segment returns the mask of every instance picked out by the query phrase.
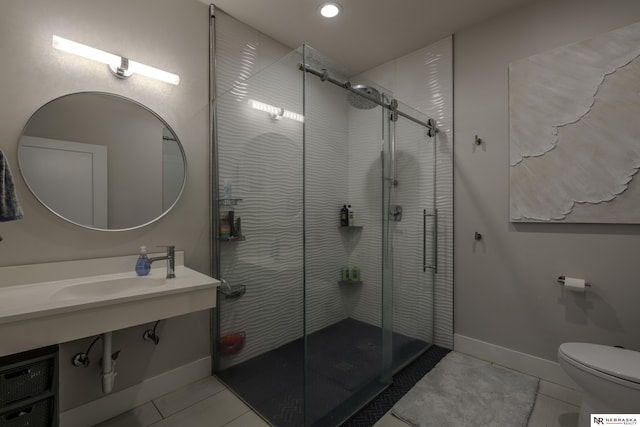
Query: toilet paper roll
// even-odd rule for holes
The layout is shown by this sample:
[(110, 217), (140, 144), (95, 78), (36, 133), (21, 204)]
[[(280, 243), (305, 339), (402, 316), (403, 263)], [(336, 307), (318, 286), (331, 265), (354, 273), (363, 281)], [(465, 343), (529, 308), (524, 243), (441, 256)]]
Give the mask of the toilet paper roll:
[(585, 291), (585, 289), (586, 283), (584, 279), (570, 277), (565, 277), (564, 282), (564, 284), (565, 288), (571, 291), (581, 293)]

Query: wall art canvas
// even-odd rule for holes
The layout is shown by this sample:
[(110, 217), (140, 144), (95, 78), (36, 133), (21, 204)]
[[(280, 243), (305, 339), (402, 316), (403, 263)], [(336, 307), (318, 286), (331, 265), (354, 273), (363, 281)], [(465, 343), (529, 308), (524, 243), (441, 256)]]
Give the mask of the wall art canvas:
[(510, 221), (515, 222), (616, 223), (640, 223), (640, 90), (640, 22), (583, 41), (531, 56), (511, 63), (509, 67), (510, 127)]

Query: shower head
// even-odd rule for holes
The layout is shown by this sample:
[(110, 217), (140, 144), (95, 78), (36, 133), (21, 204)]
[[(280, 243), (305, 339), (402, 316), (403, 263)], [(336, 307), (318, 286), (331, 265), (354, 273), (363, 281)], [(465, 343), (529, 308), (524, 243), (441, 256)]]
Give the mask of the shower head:
[(380, 101), (381, 97), (380, 92), (376, 89), (372, 87), (365, 85), (355, 85), (351, 88), (356, 91), (365, 94), (362, 96), (357, 93), (353, 92), (349, 92), (347, 96), (347, 102), (352, 106), (359, 109), (371, 109), (377, 107), (379, 104), (370, 99), (375, 99)]

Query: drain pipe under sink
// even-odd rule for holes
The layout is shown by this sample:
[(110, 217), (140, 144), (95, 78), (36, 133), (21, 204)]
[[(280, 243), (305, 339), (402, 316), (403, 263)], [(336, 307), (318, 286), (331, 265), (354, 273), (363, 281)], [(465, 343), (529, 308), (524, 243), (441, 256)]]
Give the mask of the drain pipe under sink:
[(112, 392), (115, 378), (117, 374), (115, 370), (115, 361), (112, 357), (112, 332), (109, 332), (102, 334), (103, 347), (102, 370), (102, 387), (103, 393), (107, 394)]

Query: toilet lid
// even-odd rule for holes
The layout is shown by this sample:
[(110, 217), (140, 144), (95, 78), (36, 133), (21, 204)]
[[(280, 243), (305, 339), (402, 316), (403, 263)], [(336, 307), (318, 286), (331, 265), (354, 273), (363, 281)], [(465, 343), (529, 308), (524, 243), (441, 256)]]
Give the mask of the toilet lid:
[(560, 345), (560, 350), (563, 354), (579, 363), (606, 374), (637, 383), (640, 383), (640, 352), (608, 346), (588, 343), (565, 343)]

